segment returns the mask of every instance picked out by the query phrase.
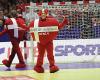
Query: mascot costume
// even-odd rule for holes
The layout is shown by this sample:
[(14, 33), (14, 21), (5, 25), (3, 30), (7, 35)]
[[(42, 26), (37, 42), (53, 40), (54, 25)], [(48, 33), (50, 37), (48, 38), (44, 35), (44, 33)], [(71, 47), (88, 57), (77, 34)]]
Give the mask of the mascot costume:
[(5, 20), (5, 25), (6, 25), (5, 29), (1, 32), (0, 31), (0, 36), (6, 33), (9, 35), (10, 40), (12, 44), (12, 50), (8, 60), (6, 59), (5, 58), (2, 62), (6, 67), (10, 67), (15, 56), (15, 54), (17, 54), (19, 61), (19, 62), (20, 63), (16, 64), (16, 68), (22, 68), (26, 67), (26, 65), (23, 58), (19, 45), (20, 41), (22, 41), (24, 39), (25, 31), (26, 29), (27, 31), (27, 27), (26, 27), (24, 19), (21, 17), (14, 18), (17, 16), (16, 11), (12, 10), (11, 13), (12, 18), (7, 18), (9, 19)]
[(44, 73), (43, 62), (45, 51), (47, 51), (47, 56), (50, 66), (49, 64), (50, 72), (51, 73), (53, 73), (59, 71), (59, 69), (55, 64), (55, 62), (53, 54), (53, 41), (56, 37), (58, 33), (59, 28), (60, 29), (67, 24), (68, 24), (68, 21), (65, 17), (62, 23), (59, 23), (55, 18), (47, 16), (48, 15), (48, 11), (47, 9), (43, 9), (38, 12), (40, 13), (38, 13), (40, 18), (31, 22), (29, 26), (30, 27), (30, 31), (34, 41), (34, 38), (38, 43), (37, 42), (38, 52), (37, 62), (35, 66), (34, 65), (34, 70), (39, 73)]

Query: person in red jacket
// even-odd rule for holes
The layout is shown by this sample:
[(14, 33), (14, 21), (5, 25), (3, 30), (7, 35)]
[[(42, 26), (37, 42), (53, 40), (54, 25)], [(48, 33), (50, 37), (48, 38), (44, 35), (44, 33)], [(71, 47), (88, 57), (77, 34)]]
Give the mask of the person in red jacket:
[[(39, 20), (35, 21), (32, 21), (29, 26), (30, 27), (30, 31), (31, 31), (33, 27), (35, 31), (36, 30), (41, 30), (37, 28), (45, 29), (44, 30), (48, 29), (47, 31), (43, 31), (42, 33), (42, 31), (38, 31), (38, 37), (36, 36), (34, 31), (31, 33), (34, 40), (35, 38), (38, 42), (37, 46), (38, 48), (38, 53), (37, 62), (35, 66), (34, 65), (34, 70), (39, 73), (43, 73), (44, 71), (44, 69), (42, 65), (43, 65), (43, 62), (45, 51), (47, 51), (47, 57), (49, 61), (50, 67), (49, 65), (50, 71), (50, 73), (53, 73), (59, 71), (59, 69), (55, 64), (55, 62), (53, 52), (53, 41), (56, 37), (58, 33), (58, 30), (52, 31), (48, 31), (54, 29), (54, 26), (56, 30), (57, 28), (59, 29), (64, 28), (62, 27), (68, 23), (68, 21), (65, 17), (62, 23), (59, 23), (55, 18), (47, 16), (48, 14), (48, 10), (44, 9), (46, 10), (42, 9), (44, 10), (40, 10), (38, 14), (39, 14), (40, 17)], [(36, 28), (38, 29), (35, 29)]]
[(5, 25), (6, 25), (5, 29), (1, 32), (0, 31), (0, 36), (6, 33), (9, 35), (10, 40), (12, 44), (12, 48), (11, 55), (10, 55), (8, 60), (6, 59), (5, 58), (2, 62), (6, 67), (10, 67), (15, 56), (15, 54), (17, 54), (19, 61), (19, 62), (20, 63), (16, 64), (16, 68), (22, 68), (26, 67), (26, 65), (23, 58), (19, 45), (20, 41), (24, 39), (25, 31), (26, 29), (27, 31), (27, 27), (26, 27), (24, 19), (22, 17), (18, 17), (16, 18), (17, 15), (15, 10), (12, 10), (11, 13), (11, 18), (9, 18), (6, 20), (5, 21)]

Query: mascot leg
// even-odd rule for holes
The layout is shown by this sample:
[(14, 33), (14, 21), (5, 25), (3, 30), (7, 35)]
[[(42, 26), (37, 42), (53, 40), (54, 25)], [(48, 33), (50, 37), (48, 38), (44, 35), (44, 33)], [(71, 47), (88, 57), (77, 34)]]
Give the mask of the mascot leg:
[(19, 62), (20, 63), (16, 64), (16, 68), (25, 68), (26, 66), (26, 65), (23, 58), (22, 54), (19, 47), (18, 49), (17, 47), (17, 54), (19, 61)]
[(25, 68), (26, 66), (25, 62), (24, 61), (23, 56), (20, 49), (19, 44), (19, 42), (15, 42), (14, 45), (14, 50), (16, 51), (19, 61), (19, 62), (20, 63), (16, 64), (16, 68)]
[(12, 44), (13, 46), (11, 54), (8, 61), (7, 59), (6, 59), (1, 62), (5, 65), (5, 66), (10, 67), (12, 62), (14, 58), (16, 53), (17, 53), (18, 59), (19, 59), (19, 63), (17, 65), (16, 63), (16, 68), (22, 68), (26, 67), (26, 65), (23, 59), (23, 57), (19, 47), (19, 42), (16, 40), (12, 40)]
[(49, 42), (46, 47), (47, 52), (47, 56), (50, 64), (50, 73), (53, 73), (58, 71), (59, 69), (55, 64), (55, 62), (53, 54), (53, 42)]
[(26, 66), (26, 65), (23, 58), (19, 45), (20, 41), (18, 39), (14, 39), (12, 40), (11, 40), (14, 50), (14, 51), (17, 55), (19, 60), (19, 62), (20, 63), (16, 64), (16, 68), (25, 68)]
[(45, 52), (45, 46), (40, 43), (38, 43), (38, 49), (39, 53), (37, 59), (37, 64), (35, 65), (34, 70), (39, 73), (43, 73), (44, 72), (44, 68), (42, 67), (43, 63), (44, 56)]
[(7, 67), (10, 67), (14, 58), (16, 53), (15, 52), (13, 47), (12, 50), (10, 57), (9, 55), (9, 60), (5, 59), (1, 62)]

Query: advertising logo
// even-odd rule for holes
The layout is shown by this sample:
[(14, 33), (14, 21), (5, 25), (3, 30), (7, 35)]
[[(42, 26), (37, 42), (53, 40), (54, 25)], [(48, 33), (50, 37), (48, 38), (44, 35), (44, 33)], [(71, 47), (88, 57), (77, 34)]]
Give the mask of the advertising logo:
[(87, 55), (85, 56), (92, 55), (96, 55), (96, 54), (100, 55), (100, 44), (94, 44), (96, 45), (91, 44), (89, 45), (74, 45), (76, 46), (72, 45), (59, 45), (55, 47), (55, 55), (58, 56), (68, 56), (70, 54), (75, 54), (73, 55), (78, 56)]

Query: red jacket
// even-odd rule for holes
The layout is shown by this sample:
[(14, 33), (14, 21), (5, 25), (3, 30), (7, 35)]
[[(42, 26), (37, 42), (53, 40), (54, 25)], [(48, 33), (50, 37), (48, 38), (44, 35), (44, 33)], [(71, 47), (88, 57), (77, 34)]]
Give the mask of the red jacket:
[[(41, 27), (47, 27), (58, 26), (58, 29), (61, 29), (64, 25), (68, 24), (68, 20), (66, 19), (64, 19), (62, 23), (60, 23), (54, 18), (46, 18), (46, 20), (42, 21), (43, 20), (39, 20), (39, 22), (38, 26)], [(58, 31), (54, 31), (56, 32), (40, 32), (38, 33), (39, 37), (39, 39), (40, 43), (45, 44), (49, 42), (50, 41), (54, 40), (56, 37), (58, 33)], [(29, 26), (30, 28), (34, 27), (34, 21), (32, 21)], [(32, 36), (34, 40), (34, 33), (32, 33)]]

